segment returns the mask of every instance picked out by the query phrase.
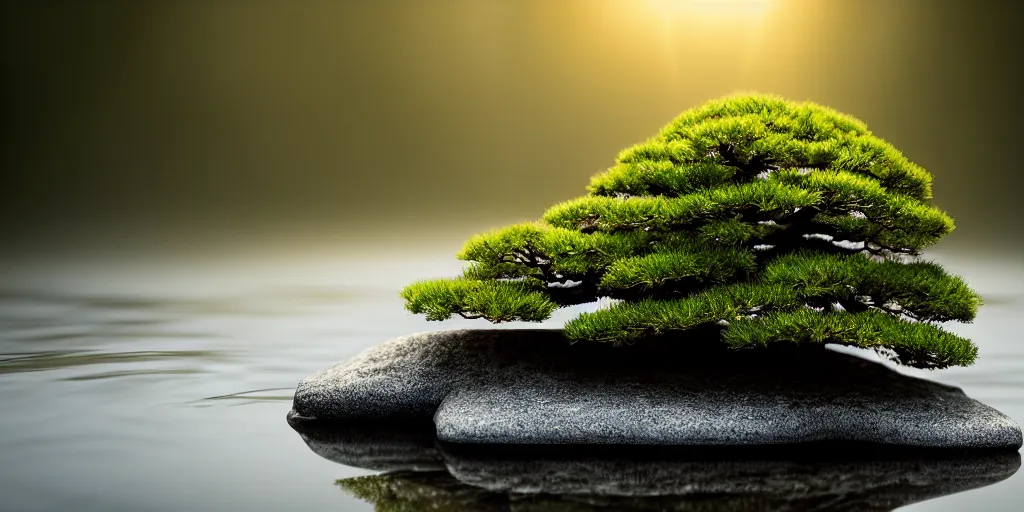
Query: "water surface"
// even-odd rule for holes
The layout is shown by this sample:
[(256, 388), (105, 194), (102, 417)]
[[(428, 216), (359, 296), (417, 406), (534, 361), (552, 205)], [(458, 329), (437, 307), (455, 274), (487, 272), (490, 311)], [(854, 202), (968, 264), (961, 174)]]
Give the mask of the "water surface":
[[(354, 255), (325, 251), (315, 256), (240, 254), (206, 258), (118, 258), (23, 260), (7, 262), (0, 270), (0, 510), (97, 510), (372, 510), (372, 506), (341, 490), (334, 481), (373, 472), (336, 464), (313, 454), (284, 420), (295, 384), (304, 376), (387, 339), (419, 330), (490, 325), (461, 320), (433, 324), (404, 311), (396, 292), (403, 284), (418, 278), (454, 274), (460, 265), (443, 252), (400, 257), (390, 253)], [(1022, 421), (1024, 417), (1024, 348), (1018, 316), (1024, 311), (1024, 264), (1008, 257), (982, 259), (952, 254), (935, 256), (952, 271), (966, 276), (987, 300), (974, 324), (953, 327), (978, 342), (982, 354), (974, 367), (923, 373), (931, 378), (963, 386), (967, 393)], [(1024, 499), (1024, 473), (997, 484), (912, 505), (906, 510), (1015, 510)], [(543, 326), (556, 327), (576, 313), (567, 310)]]

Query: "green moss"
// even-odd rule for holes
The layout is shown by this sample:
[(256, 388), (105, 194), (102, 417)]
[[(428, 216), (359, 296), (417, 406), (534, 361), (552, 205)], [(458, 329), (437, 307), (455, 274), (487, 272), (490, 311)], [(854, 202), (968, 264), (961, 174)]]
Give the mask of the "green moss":
[(946, 274), (937, 264), (915, 260), (920, 251), (954, 230), (952, 218), (930, 204), (931, 176), (854, 118), (812, 103), (794, 103), (774, 96), (741, 95), (708, 102), (681, 114), (650, 139), (620, 152), (612, 167), (592, 178), (587, 195), (552, 206), (539, 222), (516, 225), (472, 237), (458, 256), (468, 262), (461, 278), (417, 282), (401, 292), (410, 310), (439, 321), (455, 314), (498, 321), (541, 321), (559, 307), (610, 297), (626, 301), (596, 312), (584, 314), (566, 324), (566, 335), (579, 341), (631, 342), (673, 331), (721, 332), (723, 341), (733, 347), (753, 347), (783, 341), (840, 343), (892, 352), (900, 362), (929, 368), (971, 363), (977, 351), (971, 343), (936, 328), (934, 322), (973, 320), (981, 300), (960, 278)]

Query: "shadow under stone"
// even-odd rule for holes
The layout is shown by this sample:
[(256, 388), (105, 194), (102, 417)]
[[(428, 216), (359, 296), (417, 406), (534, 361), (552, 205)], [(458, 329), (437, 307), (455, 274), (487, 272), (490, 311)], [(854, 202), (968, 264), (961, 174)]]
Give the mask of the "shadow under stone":
[(810, 443), (764, 447), (693, 448), (628, 446), (527, 446), (450, 444), (437, 441), (431, 423), (293, 424), (311, 450), (325, 458), (341, 464), (386, 472), (376, 475), (338, 480), (338, 487), (374, 505), (378, 512), (420, 510), (453, 511), (484, 511), (703, 510), (887, 510), (996, 483), (1013, 475), (1020, 467), (1020, 455), (1014, 450), (969, 450), (903, 449), (880, 445), (845, 443)]

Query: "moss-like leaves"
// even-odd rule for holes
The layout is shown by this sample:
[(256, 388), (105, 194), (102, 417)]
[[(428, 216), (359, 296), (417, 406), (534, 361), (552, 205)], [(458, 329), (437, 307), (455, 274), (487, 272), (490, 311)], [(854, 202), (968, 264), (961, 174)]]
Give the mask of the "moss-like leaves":
[(904, 364), (925, 368), (942, 368), (954, 365), (970, 365), (976, 357), (977, 349), (970, 341), (944, 331), (928, 323), (911, 322), (874, 310), (857, 313), (820, 312), (805, 309), (797, 311), (773, 314), (763, 317), (738, 319), (724, 329), (723, 338), (730, 346), (737, 348), (752, 348), (780, 342), (809, 343), (833, 343), (870, 348), (886, 349), (893, 352), (893, 359)]
[(859, 255), (839, 256), (801, 252), (776, 259), (766, 266), (761, 277), (762, 282), (790, 287), (798, 292), (805, 303), (825, 307), (832, 303), (868, 306), (921, 321), (972, 321), (981, 302), (981, 297), (971, 290), (961, 278), (949, 275), (937, 264), (926, 262), (903, 263), (895, 261), (875, 262)]
[(702, 246), (694, 244), (689, 247), (660, 251), (645, 255), (619, 259), (609, 266), (600, 283), (601, 294), (616, 298), (641, 298), (668, 294), (683, 295), (717, 284), (723, 284), (740, 280), (757, 269), (754, 254), (749, 251), (733, 247)]
[(622, 302), (592, 313), (584, 313), (567, 324), (565, 328), (566, 335), (572, 339), (602, 341), (616, 343), (631, 343), (641, 339), (676, 331), (683, 331), (715, 324), (719, 322), (740, 319), (751, 314), (777, 310), (793, 310), (801, 305), (799, 294), (787, 286), (739, 283), (734, 285), (718, 287), (681, 299), (671, 300), (656, 300), (648, 299), (635, 302)]
[(401, 295), (406, 300), (408, 309), (414, 313), (424, 313), (428, 320), (444, 320), (455, 314), (470, 318), (486, 318), (494, 322), (517, 321), (543, 321), (558, 307), (542, 293), (538, 291), (539, 285), (532, 281), (515, 281), (452, 279), (441, 279), (415, 283), (405, 288)]
[(408, 309), (437, 321), (454, 315), (500, 321), (546, 319), (556, 308), (608, 297), (625, 300), (611, 307), (582, 315), (566, 324), (565, 333), (574, 340), (627, 343), (674, 331), (719, 332), (729, 347), (748, 348), (774, 343), (836, 343), (882, 350), (904, 364), (933, 368), (972, 363), (977, 350), (970, 342), (937, 328), (936, 322), (973, 320), (981, 299), (958, 277), (948, 275), (935, 263), (907, 260), (954, 229), (952, 218), (930, 204), (931, 176), (853, 118), (813, 103), (795, 103), (771, 96), (745, 95), (713, 101), (683, 113), (649, 140), (621, 152), (612, 167), (591, 179), (588, 195), (552, 206), (539, 222), (515, 225), (471, 238), (458, 256), (469, 262), (460, 278), (418, 282), (402, 291)]

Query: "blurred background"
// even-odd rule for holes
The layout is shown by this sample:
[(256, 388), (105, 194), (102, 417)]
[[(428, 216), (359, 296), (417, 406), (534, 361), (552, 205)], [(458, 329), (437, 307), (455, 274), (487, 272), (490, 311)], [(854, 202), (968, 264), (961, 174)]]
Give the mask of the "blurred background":
[(959, 228), (946, 244), (1019, 251), (1022, 215), (1016, 199), (1023, 189), (1017, 148), (1024, 105), (1017, 76), (1023, 35), (1016, 25), (1024, 9), (1018, 2), (964, 2), (936, 0), (784, 0), (333, 1), (99, 2), (5, 2), (2, 7), (3, 116), (7, 127), (2, 150), (4, 181), (0, 189), (0, 219), (6, 251), (53, 245), (63, 250), (196, 247), (212, 244), (267, 245), (325, 243), (351, 248), (382, 238), (402, 242), (415, 235), (419, 244), (444, 243), (454, 253), (461, 238), (479, 229), (535, 218), (550, 204), (582, 194), (590, 176), (608, 167), (619, 150), (648, 137), (679, 112), (712, 98), (739, 91), (758, 91), (822, 103), (856, 116), (935, 176), (935, 203), (956, 218)]
[[(584, 194), (590, 176), (607, 168), (621, 149), (649, 137), (682, 111), (710, 99), (744, 90), (814, 101), (854, 115), (934, 175), (934, 202), (957, 219), (958, 230), (926, 254), (967, 279), (987, 301), (974, 324), (948, 327), (980, 345), (977, 365), (927, 374), (1024, 421), (1024, 327), (1024, 254), (1020, 159), (1024, 101), (1019, 80), (1024, 3), (998, 0), (394, 0), (46, 1), (10, 0), (0, 3), (0, 162), (0, 510), (370, 510), (331, 483), (367, 471), (340, 466), (312, 454), (283, 420), (299, 379), (389, 338), (422, 330), (490, 325), (458, 319), (432, 323), (404, 311), (396, 292), (411, 280), (458, 273), (454, 254), (471, 233), (539, 217), (550, 204)], [(1001, 484), (921, 504), (919, 510), (1018, 510), (1024, 491), (1020, 474)], [(573, 307), (542, 325), (556, 328), (580, 311)]]

